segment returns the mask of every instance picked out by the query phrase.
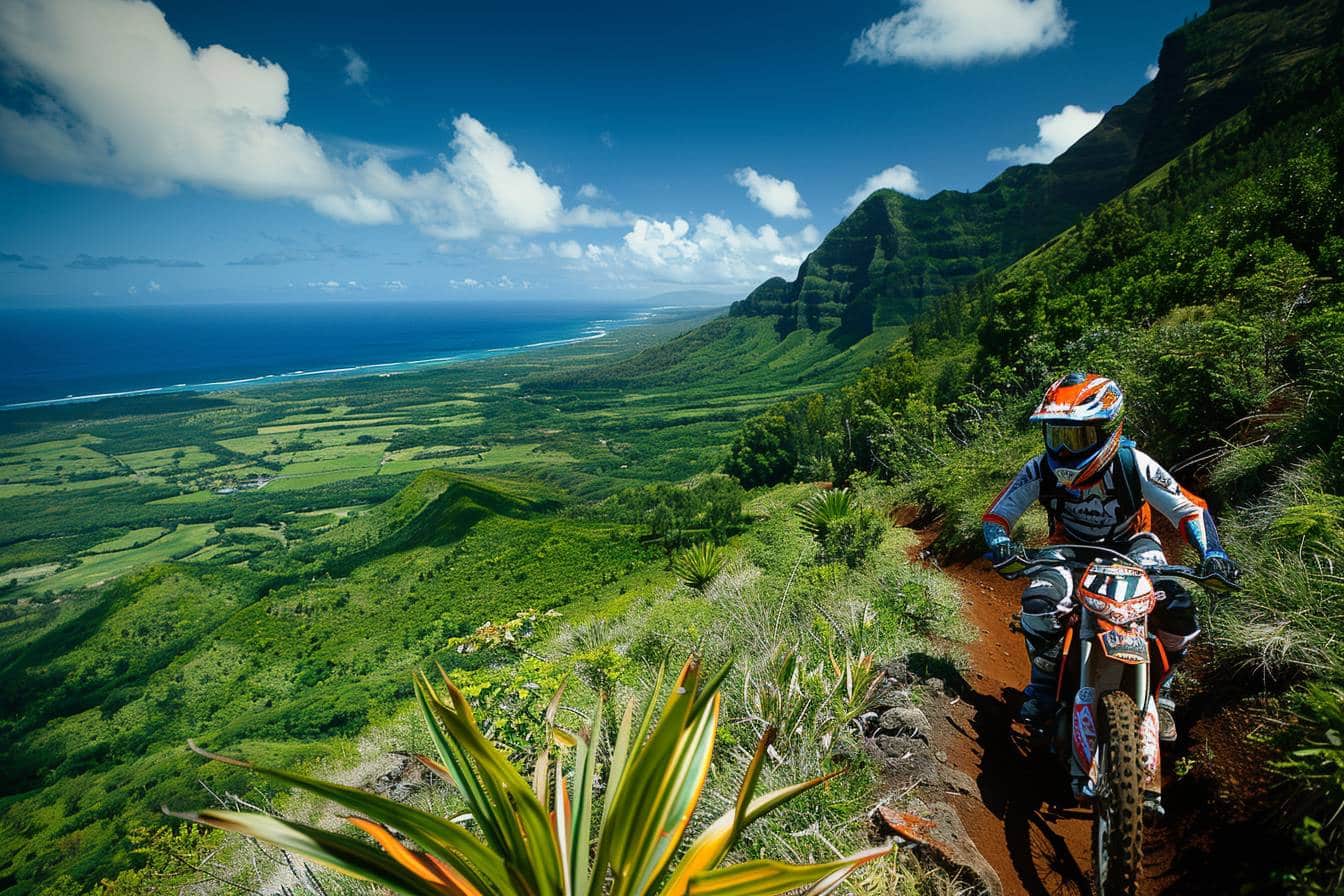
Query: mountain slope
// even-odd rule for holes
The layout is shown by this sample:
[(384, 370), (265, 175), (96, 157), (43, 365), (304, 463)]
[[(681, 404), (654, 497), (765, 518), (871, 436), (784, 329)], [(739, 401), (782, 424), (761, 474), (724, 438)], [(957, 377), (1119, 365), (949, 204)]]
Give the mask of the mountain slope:
[(737, 316), (777, 316), (780, 336), (802, 327), (816, 331), (837, 327), (858, 337), (879, 326), (910, 321), (928, 299), (1012, 262), (1074, 223), (1083, 214), (1145, 178), (1208, 131), (1303, 66), (1318, 60), (1336, 42), (1337, 4), (1328, 0), (1302, 0), (1286, 3), (1263, 0), (1216, 0), (1208, 13), (1168, 35), (1161, 50), (1159, 75), (1124, 103), (1110, 110), (1098, 126), (1052, 163), (1011, 167), (976, 193), (944, 191), (922, 200), (888, 190), (876, 191), (834, 230), (804, 262), (792, 283), (773, 277), (731, 308)]

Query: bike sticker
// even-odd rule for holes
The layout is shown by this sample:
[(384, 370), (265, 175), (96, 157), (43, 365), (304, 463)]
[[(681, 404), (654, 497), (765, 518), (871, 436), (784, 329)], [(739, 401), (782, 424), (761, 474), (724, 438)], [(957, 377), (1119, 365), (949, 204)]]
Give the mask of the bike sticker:
[(1146, 637), (1142, 632), (1127, 631), (1122, 629), (1111, 629), (1100, 632), (1099, 639), (1103, 653), (1110, 659), (1132, 665), (1145, 663), (1149, 660)]
[(1097, 732), (1091, 703), (1083, 700), (1085, 690), (1088, 696), (1095, 700), (1095, 694), (1088, 688), (1080, 689), (1073, 713), (1073, 745), (1076, 763), (1082, 774), (1090, 776), (1097, 743)]
[(1141, 724), (1141, 755), (1144, 766), (1144, 790), (1150, 792), (1161, 792), (1159, 723), (1156, 702), (1150, 699)]

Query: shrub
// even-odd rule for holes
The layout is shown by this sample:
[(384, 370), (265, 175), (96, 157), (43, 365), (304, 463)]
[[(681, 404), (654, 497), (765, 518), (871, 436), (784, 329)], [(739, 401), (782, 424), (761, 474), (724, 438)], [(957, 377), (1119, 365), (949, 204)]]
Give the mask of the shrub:
[(821, 559), (825, 562), (841, 562), (852, 568), (861, 565), (882, 540), (888, 528), (882, 517), (873, 510), (859, 505), (848, 490), (842, 489), (820, 490), (801, 502), (796, 509), (804, 530), (812, 534), (821, 549)]
[(796, 511), (800, 518), (803, 529), (820, 541), (831, 527), (849, 515), (854, 505), (848, 490), (843, 488), (829, 490), (819, 490), (798, 504)]
[[(626, 707), (607, 761), (596, 839), (592, 838), (601, 746), (601, 701), (587, 733), (553, 730), (555, 745), (538, 755), (528, 783), (477, 727), (470, 705), (445, 674), (445, 699), (423, 675), (416, 678), (416, 694), (440, 758), (419, 760), (458, 788), (476, 830), (362, 791), (202, 752), (209, 758), (248, 768), (280, 782), (307, 790), (357, 813), (346, 818), (378, 844), (258, 813), (206, 810), (178, 817), (260, 839), (352, 876), (410, 896), (550, 896), (554, 894), (629, 896), (684, 896), (693, 889), (733, 896), (764, 896), (804, 888), (811, 894), (831, 893), (857, 867), (888, 852), (878, 848), (820, 864), (802, 865), (759, 859), (719, 867), (747, 825), (832, 776), (822, 777), (752, 798), (775, 732), (767, 728), (748, 766), (734, 806), (687, 843), (687, 830), (705, 784), (717, 731), (721, 685), (728, 670), (706, 677), (694, 656), (683, 668), (655, 725), (652, 698), (636, 732), (633, 699)], [(564, 770), (567, 757), (575, 766), (567, 788)]]
[(1303, 867), (1280, 875), (1280, 881), (1288, 893), (1304, 896), (1317, 896), (1344, 891), (1344, 688), (1317, 684), (1309, 687), (1299, 696), (1296, 714), (1299, 724), (1294, 733), (1292, 748), (1276, 766), (1297, 792), (1293, 805), (1300, 815), (1295, 834)]
[(722, 549), (707, 542), (702, 542), (680, 552), (673, 561), (672, 566), (673, 571), (683, 583), (694, 590), (702, 592), (707, 588), (723, 569), (725, 561)]
[(842, 562), (852, 568), (860, 566), (881, 542), (888, 529), (886, 521), (875, 512), (867, 508), (860, 507), (828, 528), (820, 543), (823, 555), (832, 562)]

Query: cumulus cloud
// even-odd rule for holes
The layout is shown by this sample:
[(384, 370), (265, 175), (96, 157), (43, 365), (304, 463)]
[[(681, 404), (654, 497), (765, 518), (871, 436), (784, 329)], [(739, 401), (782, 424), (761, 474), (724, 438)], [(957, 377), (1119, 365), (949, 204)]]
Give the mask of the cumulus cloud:
[(549, 247), (552, 254), (560, 258), (572, 260), (583, 257), (584, 251), (582, 246), (577, 241), (571, 240), (560, 242), (552, 242)]
[(161, 291), (161, 284), (154, 280), (150, 280), (147, 285), (147, 290), (150, 292), (157, 292)]
[(1159, 72), (1159, 66), (1155, 63), (1148, 65), (1145, 71), (1145, 78), (1147, 81), (1151, 81), (1155, 79)]
[(367, 84), (370, 72), (369, 64), (359, 53), (349, 46), (340, 48), (346, 60), (344, 69), (346, 84), (354, 86), (363, 86)]
[(599, 187), (592, 183), (583, 183), (577, 191), (578, 198), (591, 201), (604, 199), (606, 195)]
[(892, 189), (911, 196), (920, 196), (923, 192), (915, 172), (906, 165), (896, 164), (868, 178), (852, 193), (845, 199), (845, 210), (851, 210), (857, 207), (861, 202), (878, 189)]
[(991, 161), (1006, 161), (1022, 164), (1051, 162), (1097, 125), (1103, 117), (1103, 112), (1090, 112), (1077, 105), (1069, 104), (1058, 113), (1044, 115), (1037, 119), (1038, 141), (1032, 145), (1020, 145), (1016, 147), (998, 147), (990, 150), (986, 158)]
[(383, 289), (391, 291), (402, 291), (408, 288), (404, 281), (398, 279), (396, 280), (388, 280), (383, 283)]
[(810, 224), (793, 234), (783, 234), (768, 224), (754, 231), (715, 214), (705, 214), (695, 224), (679, 216), (669, 221), (648, 217), (637, 217), (619, 245), (587, 244), (576, 266), (605, 273), (614, 280), (623, 281), (635, 279), (674, 283), (742, 287), (776, 275), (793, 276), (806, 254), (820, 242), (820, 233)]
[(793, 181), (760, 174), (751, 167), (744, 167), (734, 172), (735, 182), (746, 189), (750, 199), (774, 217), (805, 219), (810, 217), (811, 213), (803, 201)]
[(905, 9), (870, 26), (852, 43), (850, 61), (881, 64), (910, 63), (926, 66), (953, 65), (1018, 57), (1055, 46), (1066, 40), (1072, 27), (1060, 0), (908, 0)]
[(77, 4), (18, 0), (0, 5), (0, 53), (9, 62), (4, 74), (14, 91), (31, 94), (20, 111), (0, 104), (0, 161), (30, 177), (121, 188), (145, 195), (163, 195), (182, 185), (219, 189), (246, 198), (299, 200), (331, 219), (370, 224), (407, 220), (440, 241), (472, 238), (487, 232), (547, 232), (573, 225), (567, 214), (585, 226), (614, 226), (620, 217), (582, 206), (566, 211), (559, 188), (549, 184), (502, 139), (468, 113), (453, 118), (451, 147), (429, 170), (401, 173), (384, 153), (344, 159), (332, 158), (310, 133), (285, 120), (289, 112), (287, 72), (275, 62), (253, 60), (217, 44), (193, 50), (153, 4), (139, 0), (90, 0)]

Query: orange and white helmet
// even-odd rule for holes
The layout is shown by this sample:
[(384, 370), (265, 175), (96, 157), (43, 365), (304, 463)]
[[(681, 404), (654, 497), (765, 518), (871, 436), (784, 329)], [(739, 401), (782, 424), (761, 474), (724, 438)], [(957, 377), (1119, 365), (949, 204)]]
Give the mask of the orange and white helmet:
[(1046, 391), (1040, 404), (1030, 418), (1031, 422), (1042, 423), (1048, 465), (1063, 486), (1086, 485), (1102, 472), (1115, 456), (1120, 444), (1124, 404), (1123, 392), (1113, 380), (1095, 374), (1071, 373), (1052, 384)]

